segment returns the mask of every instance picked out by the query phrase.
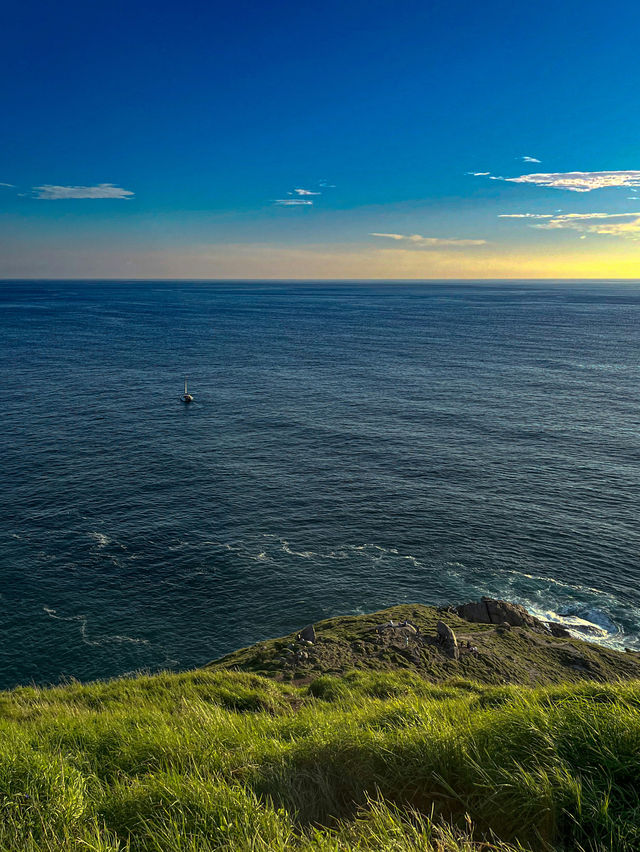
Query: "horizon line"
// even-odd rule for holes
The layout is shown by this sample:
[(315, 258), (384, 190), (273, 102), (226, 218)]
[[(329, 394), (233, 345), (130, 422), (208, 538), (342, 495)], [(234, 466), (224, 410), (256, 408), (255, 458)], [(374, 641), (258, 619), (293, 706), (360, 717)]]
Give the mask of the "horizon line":
[(633, 282), (640, 283), (640, 277), (610, 278), (566, 278), (553, 276), (542, 278), (522, 278), (506, 277), (484, 278), (354, 278), (224, 278), (173, 278), (151, 277), (137, 278), (103, 277), (99, 278), (79, 277), (61, 277), (45, 278), (41, 277), (23, 278), (0, 278), (0, 284), (13, 283), (54, 282), (115, 283), (141, 283), (148, 282), (163, 283), (301, 283), (321, 284), (332, 283), (482, 283), (491, 282), (568, 283), (608, 282), (617, 283)]

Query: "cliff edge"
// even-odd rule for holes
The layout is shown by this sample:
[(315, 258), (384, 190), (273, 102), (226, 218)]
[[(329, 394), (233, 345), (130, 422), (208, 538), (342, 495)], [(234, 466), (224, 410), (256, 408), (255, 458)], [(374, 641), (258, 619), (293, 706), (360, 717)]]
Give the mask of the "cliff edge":
[(581, 681), (610, 681), (640, 679), (640, 654), (616, 650), (575, 638), (565, 628), (536, 619), (522, 607), (505, 601), (484, 598), (480, 601), (444, 608), (413, 604), (394, 606), (371, 614), (330, 618), (306, 627), (287, 636), (258, 643), (227, 655), (209, 664), (208, 668), (253, 672), (282, 681), (306, 683), (321, 675), (341, 675), (353, 669), (385, 671), (411, 670), (434, 683), (459, 678), (492, 685), (510, 683), (530, 686)]

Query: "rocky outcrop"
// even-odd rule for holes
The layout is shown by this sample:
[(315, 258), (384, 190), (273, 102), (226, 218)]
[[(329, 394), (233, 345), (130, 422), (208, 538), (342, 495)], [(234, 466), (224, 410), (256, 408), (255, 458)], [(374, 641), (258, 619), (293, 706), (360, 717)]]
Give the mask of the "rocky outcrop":
[(214, 668), (248, 671), (302, 684), (306, 679), (358, 670), (369, 671), (401, 671), (411, 669), (433, 683), (447, 682), (453, 676), (488, 684), (518, 683), (532, 685), (595, 679), (601, 681), (640, 680), (640, 653), (622, 653), (599, 644), (591, 644), (576, 638), (556, 638), (549, 627), (523, 613), (522, 608), (486, 597), (485, 599), (458, 609), (483, 620), (475, 625), (461, 619), (453, 607), (436, 608), (418, 604), (403, 604), (370, 614), (332, 618), (314, 624), (314, 633), (304, 631), (305, 636), (315, 635), (315, 640), (302, 638), (302, 630), (237, 651), (212, 664)]
[(313, 625), (309, 625), (304, 628), (300, 632), (297, 637), (301, 641), (313, 643), (316, 641), (316, 635), (315, 630)]
[(492, 623), (489, 614), (485, 597), (479, 602), (471, 602), (459, 605), (453, 608), (456, 613), (462, 618), (473, 623)]
[(544, 623), (533, 616), (522, 606), (505, 601), (483, 597), (480, 602), (472, 602), (460, 605), (454, 611), (462, 618), (470, 622), (488, 624), (506, 624), (518, 627), (524, 627), (539, 631), (547, 631)]
[(554, 622), (549, 622), (548, 626), (551, 633), (554, 637), (561, 638), (572, 638), (570, 631), (562, 625), (558, 623)]
[(438, 621), (436, 628), (438, 641), (445, 653), (453, 659), (459, 659), (459, 650), (456, 637), (452, 629), (442, 621)]

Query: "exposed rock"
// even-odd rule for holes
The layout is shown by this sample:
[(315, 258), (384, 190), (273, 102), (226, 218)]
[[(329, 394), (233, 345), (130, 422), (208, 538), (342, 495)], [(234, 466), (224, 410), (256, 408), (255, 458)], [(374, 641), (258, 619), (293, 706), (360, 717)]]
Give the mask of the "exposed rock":
[(538, 631), (546, 630), (543, 622), (533, 616), (522, 606), (505, 601), (483, 597), (481, 601), (463, 604), (455, 608), (457, 613), (461, 618), (474, 623), (507, 624), (511, 626), (524, 627)]
[(300, 631), (297, 638), (306, 642), (316, 642), (316, 637), (315, 630), (313, 625), (307, 625), (304, 629)]
[(462, 618), (473, 623), (491, 623), (485, 599), (479, 602), (471, 602), (457, 606), (453, 610)]
[(562, 625), (558, 623), (554, 622), (549, 622), (548, 626), (551, 633), (554, 637), (561, 638), (571, 638), (571, 634), (569, 630)]
[(459, 650), (457, 640), (452, 629), (443, 622), (439, 620), (436, 627), (438, 640), (446, 654), (454, 659), (459, 659)]
[(414, 640), (419, 640), (419, 630), (417, 626), (408, 620), (404, 620), (400, 622), (396, 622), (391, 619), (386, 623), (378, 625), (370, 629), (378, 635), (374, 640), (379, 644), (387, 641), (404, 640), (407, 645), (410, 637)]

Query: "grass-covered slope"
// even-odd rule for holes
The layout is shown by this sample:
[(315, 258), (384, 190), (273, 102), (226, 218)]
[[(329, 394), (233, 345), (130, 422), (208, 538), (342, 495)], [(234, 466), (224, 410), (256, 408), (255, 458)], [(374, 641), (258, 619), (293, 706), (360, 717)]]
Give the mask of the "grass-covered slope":
[[(457, 676), (487, 684), (513, 683), (535, 685), (593, 680), (640, 679), (640, 654), (627, 654), (572, 638), (556, 638), (547, 631), (467, 622), (451, 611), (413, 604), (392, 607), (373, 614), (333, 618), (315, 624), (316, 639), (312, 645), (299, 643), (295, 633), (283, 638), (266, 641), (230, 654), (211, 664), (213, 669), (233, 669), (258, 673), (280, 680), (306, 681), (321, 674), (341, 674), (353, 669), (384, 671), (411, 670), (432, 681), (440, 682)], [(451, 659), (437, 642), (436, 627), (440, 619), (454, 630), (460, 648), (459, 659)], [(391, 621), (397, 624), (407, 621), (417, 626), (419, 633), (408, 630), (375, 630)]]
[(538, 688), (430, 684), (413, 673), (359, 672), (339, 678), (324, 676), (301, 688), (245, 673), (202, 671), (43, 690), (24, 688), (3, 695), (0, 729), (0, 850), (285, 850), (468, 850), (507, 849), (506, 843), (522, 843), (525, 849), (638, 850), (640, 842), (640, 684), (585, 684)]
[[(477, 652), (452, 660), (426, 639), (412, 666), (382, 641), (377, 668), (367, 650), (357, 651), (366, 618), (326, 622), (326, 636), (336, 645), (326, 663), (342, 672), (354, 654), (369, 659), (368, 667), (332, 675), (294, 664), (264, 669), (277, 676), (213, 669), (47, 689), (22, 688), (0, 695), (0, 852), (143, 850), (150, 852), (210, 852), (214, 850), (328, 852), (358, 850), (465, 852), (495, 850), (578, 850), (631, 852), (640, 849), (640, 681), (604, 681), (633, 675), (636, 658), (547, 637), (528, 638), (517, 628), (501, 631), (470, 624)], [(481, 685), (478, 680), (560, 680), (566, 668), (569, 679), (585, 678), (587, 664), (567, 663), (536, 643), (545, 640), (560, 653), (581, 654), (600, 680), (541, 686)], [(232, 655), (231, 660), (248, 666), (284, 655), (280, 640)], [(393, 618), (423, 619), (425, 636), (433, 614), (414, 607), (410, 614), (395, 608)], [(476, 662), (475, 683), (463, 678), (468, 655)], [(482, 654), (502, 667), (496, 679)], [(318, 625), (318, 646), (325, 626)]]

